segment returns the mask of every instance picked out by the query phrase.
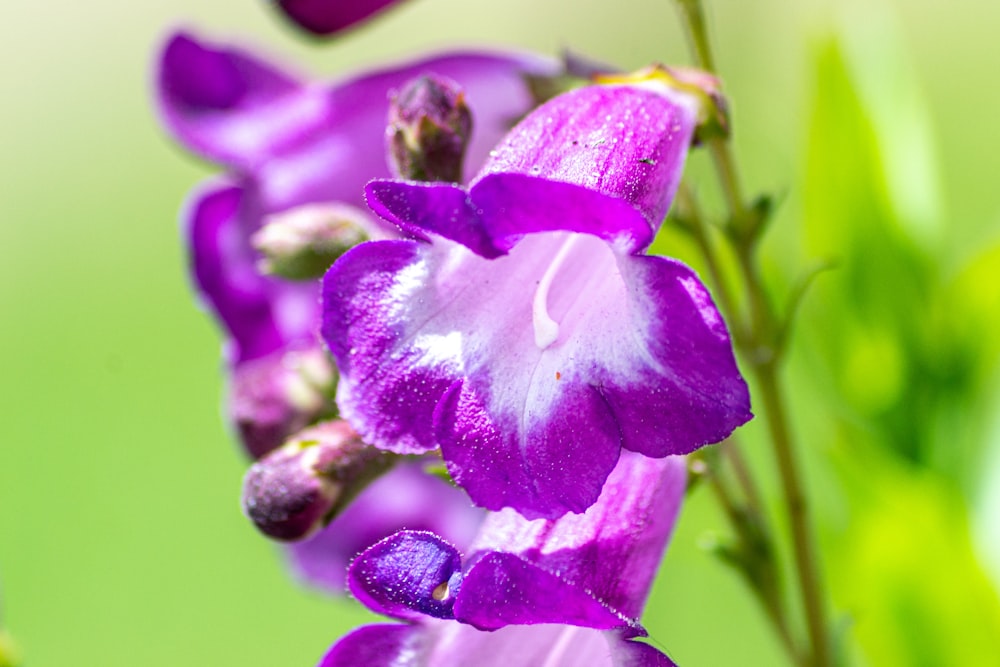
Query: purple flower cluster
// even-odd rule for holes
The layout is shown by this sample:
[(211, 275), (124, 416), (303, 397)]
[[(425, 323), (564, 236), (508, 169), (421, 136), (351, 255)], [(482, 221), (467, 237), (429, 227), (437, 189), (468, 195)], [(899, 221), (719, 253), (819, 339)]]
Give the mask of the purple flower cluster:
[[(405, 623), (361, 627), (333, 646), (320, 666), (359, 665), (674, 665), (664, 654), (643, 642), (639, 618), (686, 489), (684, 454), (724, 438), (751, 417), (747, 388), (736, 366), (725, 324), (695, 272), (676, 260), (646, 253), (671, 204), (702, 112), (698, 100), (657, 74), (577, 87), (542, 103), (536, 83), (563, 81), (553, 60), (526, 54), (445, 53), (323, 84), (307, 82), (239, 48), (215, 46), (180, 33), (166, 42), (157, 73), (159, 109), (166, 128), (189, 150), (222, 166), (226, 174), (198, 187), (184, 216), (194, 284), (226, 334), (230, 418), (254, 464), (246, 477), (243, 507), (264, 533), (288, 541), (294, 569), (312, 583), (349, 591), (371, 609)], [(392, 2), (278, 2), (290, 18), (316, 34), (335, 33)]]

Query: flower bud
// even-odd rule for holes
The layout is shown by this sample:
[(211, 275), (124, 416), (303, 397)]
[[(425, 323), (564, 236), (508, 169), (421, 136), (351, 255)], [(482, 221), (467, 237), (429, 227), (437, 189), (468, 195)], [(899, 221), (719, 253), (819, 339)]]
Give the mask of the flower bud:
[(249, 454), (255, 458), (260, 458), (281, 444), (288, 437), (331, 410), (330, 400), (335, 382), (335, 371), (326, 353), (319, 347), (281, 352), (242, 363), (235, 367), (230, 385), (229, 414)]
[(368, 484), (391, 467), (396, 455), (378, 450), (365, 444), (347, 422), (336, 420), (318, 424), (302, 431), (282, 446), (251, 466), (244, 478), (242, 500), (244, 512), (264, 534), (279, 540), (294, 541), (306, 538), (324, 526)]
[(353, 246), (368, 240), (370, 220), (367, 214), (352, 206), (336, 203), (305, 205), (270, 216), (265, 225), (252, 236), (251, 243), (264, 256), (258, 266), (261, 272), (293, 280), (311, 280), (321, 277), (333, 262)]
[(424, 75), (411, 80), (391, 95), (387, 134), (387, 141), (390, 167), (403, 178), (420, 181), (460, 182), (462, 178), (462, 165), (472, 126), (471, 112), (465, 101), (464, 92), (455, 81), (434, 75)]

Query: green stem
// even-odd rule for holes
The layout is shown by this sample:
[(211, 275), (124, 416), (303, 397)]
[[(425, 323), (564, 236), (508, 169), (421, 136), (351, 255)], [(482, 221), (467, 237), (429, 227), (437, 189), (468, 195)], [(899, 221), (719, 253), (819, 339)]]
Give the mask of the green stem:
[(748, 465), (745, 460), (739, 446), (730, 437), (724, 444), (723, 453), (729, 460), (735, 472), (737, 479), (744, 491), (750, 506), (755, 508), (763, 514), (763, 504), (750, 470)]
[(739, 229), (744, 229), (746, 222), (749, 218), (741, 190), (739, 180), (734, 164), (734, 160), (729, 143), (722, 137), (713, 137), (707, 143), (724, 195), (732, 217), (732, 224)]
[[(682, 183), (677, 192), (678, 208), (683, 212), (685, 219), (689, 224), (687, 229), (694, 239), (705, 261), (710, 281), (714, 289), (713, 292), (727, 321), (736, 324), (740, 319), (735, 300), (724, 277), (717, 252), (710, 236), (710, 230), (699, 205), (697, 199), (686, 184)], [(734, 334), (738, 337), (743, 333), (735, 330)]]
[[(739, 547), (729, 560), (743, 576), (767, 614), (790, 657), (797, 664), (803, 665), (803, 657), (796, 644), (784, 607), (779, 584), (772, 540), (764, 518), (750, 502), (743, 504), (737, 503), (723, 476), (720, 464), (722, 459), (717, 457), (708, 469), (707, 479), (734, 530)], [(721, 448), (728, 448), (731, 444), (727, 441), (720, 444)]]
[[(707, 143), (730, 214), (728, 230), (746, 286), (750, 320), (746, 338), (740, 336), (756, 378), (763, 403), (782, 486), (791, 533), (799, 587), (802, 597), (811, 647), (811, 659), (806, 662), (816, 667), (829, 667), (830, 661), (824, 605), (813, 540), (809, 527), (806, 500), (803, 494), (785, 407), (777, 373), (777, 358), (774, 339), (779, 329), (756, 265), (754, 253), (758, 236), (763, 227), (751, 215), (743, 195), (730, 144), (723, 137), (715, 137)], [(699, 66), (713, 74), (715, 69), (700, 0), (678, 0), (686, 23), (693, 52)]]
[(806, 499), (802, 489), (785, 407), (778, 380), (776, 367), (772, 362), (754, 366), (760, 395), (766, 412), (769, 416), (768, 425), (782, 484), (784, 501), (789, 520), (798, 577), (798, 584), (802, 594), (806, 615), (807, 628), (813, 650), (811, 664), (815, 667), (826, 667), (831, 664), (826, 627), (825, 611), (813, 540), (809, 526)]
[(677, 0), (684, 15), (685, 21), (689, 27), (688, 34), (692, 50), (700, 67), (705, 70), (711, 72), (715, 71), (702, 8), (699, 0)]

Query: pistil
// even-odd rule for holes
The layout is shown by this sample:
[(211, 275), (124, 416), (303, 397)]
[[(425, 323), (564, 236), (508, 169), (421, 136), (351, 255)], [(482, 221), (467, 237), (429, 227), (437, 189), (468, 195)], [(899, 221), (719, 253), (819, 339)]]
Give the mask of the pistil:
[(532, 305), (532, 315), (535, 343), (539, 349), (544, 350), (555, 342), (559, 336), (560, 326), (549, 314), (547, 307), (548, 295), (552, 283), (557, 273), (572, 250), (580, 235), (571, 233), (568, 238), (564, 241), (544, 273), (536, 289)]

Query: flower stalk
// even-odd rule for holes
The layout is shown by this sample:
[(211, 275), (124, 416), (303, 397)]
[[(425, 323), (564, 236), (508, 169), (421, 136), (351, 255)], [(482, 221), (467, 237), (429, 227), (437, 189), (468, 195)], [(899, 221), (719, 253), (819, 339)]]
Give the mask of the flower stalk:
[[(710, 243), (703, 223), (689, 225), (706, 260), (721, 303), (730, 319), (736, 345), (751, 368), (763, 406), (782, 486), (784, 503), (789, 522), (798, 583), (803, 602), (810, 649), (800, 662), (811, 667), (828, 667), (831, 663), (824, 599), (814, 540), (808, 521), (808, 509), (778, 373), (783, 350), (782, 332), (786, 329), (771, 305), (757, 265), (755, 252), (769, 213), (768, 200), (748, 204), (742, 190), (731, 147), (724, 136), (712, 136), (706, 142), (729, 213), (729, 218), (723, 228), (735, 254), (746, 297), (747, 311), (744, 317), (735, 311), (734, 302), (719, 268), (718, 254)], [(700, 0), (678, 0), (696, 63), (711, 74), (715, 71), (711, 48)], [(784, 637), (787, 630), (776, 620), (779, 632)], [(734, 519), (735, 526), (743, 523)]]

